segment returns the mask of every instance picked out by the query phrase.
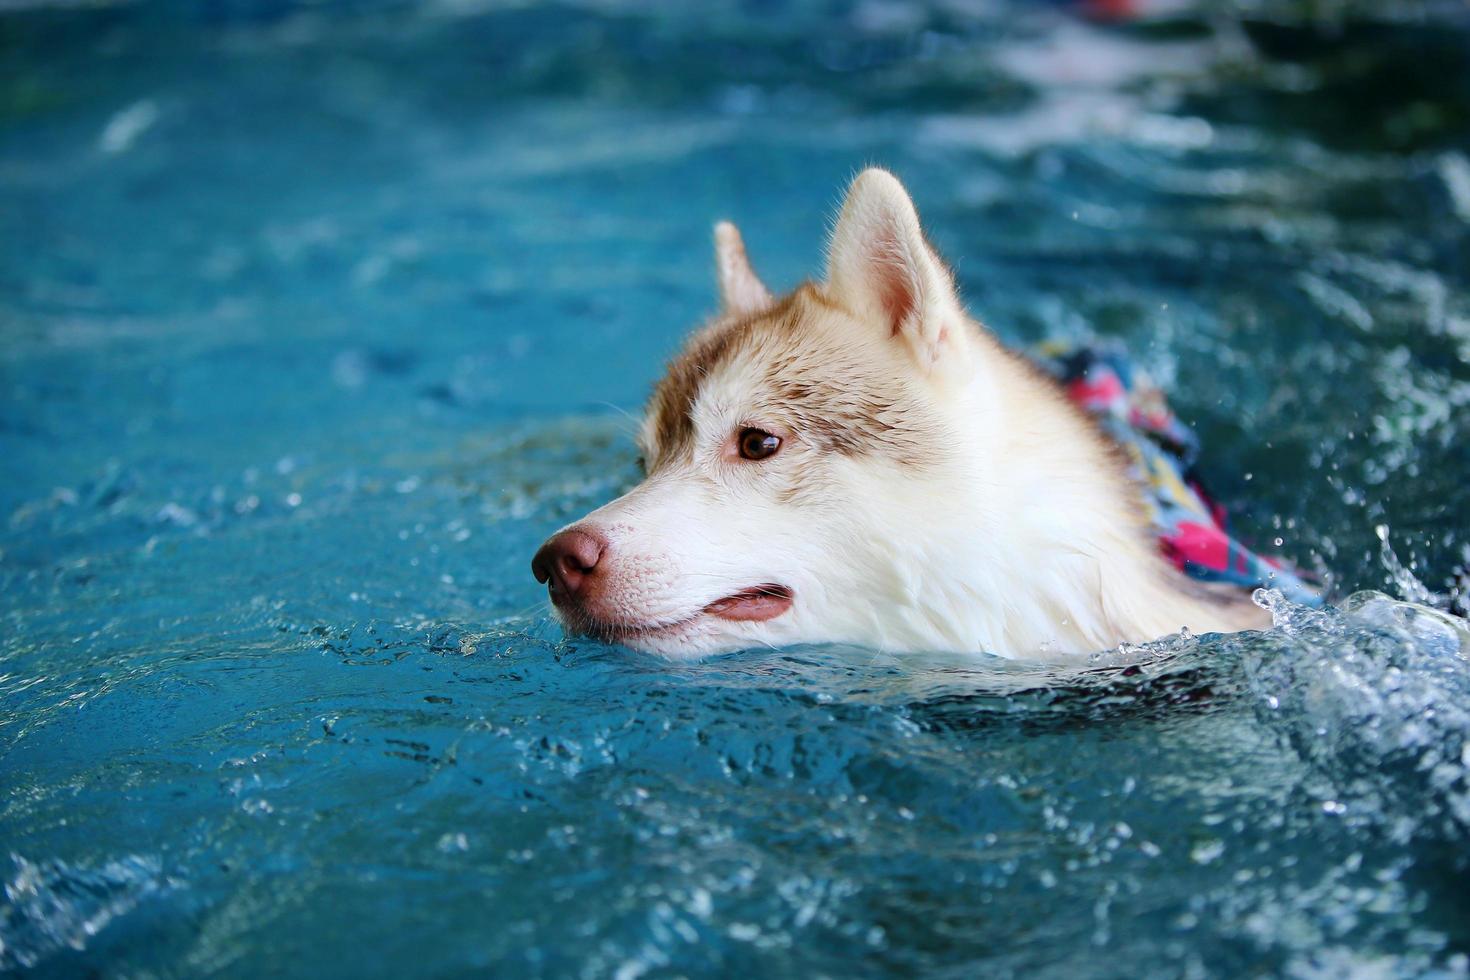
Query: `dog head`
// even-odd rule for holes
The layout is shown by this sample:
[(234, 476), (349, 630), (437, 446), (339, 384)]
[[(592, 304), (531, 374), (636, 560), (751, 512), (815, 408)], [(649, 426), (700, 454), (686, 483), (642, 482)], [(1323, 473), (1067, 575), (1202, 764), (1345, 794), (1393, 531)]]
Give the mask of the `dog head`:
[(987, 518), (971, 503), (983, 482), (987, 397), (976, 381), (983, 337), (963, 311), (948, 271), (924, 238), (910, 198), (892, 174), (872, 168), (853, 182), (831, 236), (826, 280), (774, 298), (753, 271), (736, 227), (723, 222), (714, 229), (722, 309), (685, 345), (653, 392), (639, 436), (647, 478), (631, 491), (550, 537), (532, 563), (568, 630), (667, 655), (690, 656), (744, 647), (802, 642), (854, 642), (872, 645), (945, 645), (939, 597), (952, 593), (954, 564), (966, 562)]

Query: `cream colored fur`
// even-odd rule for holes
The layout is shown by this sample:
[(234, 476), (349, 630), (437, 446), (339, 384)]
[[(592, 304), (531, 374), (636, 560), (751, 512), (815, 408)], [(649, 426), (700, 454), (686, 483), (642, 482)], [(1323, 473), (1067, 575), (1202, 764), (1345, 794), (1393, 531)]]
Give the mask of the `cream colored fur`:
[[(653, 397), (641, 438), (650, 473), (642, 485), (577, 522), (609, 542), (597, 572), (608, 577), (598, 614), (637, 626), (625, 643), (682, 658), (755, 645), (841, 641), (889, 650), (978, 650), (1013, 658), (1081, 654), (1179, 631), (1227, 631), (1264, 625), (1269, 617), (1237, 593), (1210, 593), (1169, 568), (1138, 511), (1138, 497), (1108, 443), (1050, 382), (1002, 347), (959, 303), (949, 273), (926, 242), (909, 196), (892, 174), (870, 169), (854, 180), (831, 238), (827, 281), (776, 301), (751, 269), (734, 225), (716, 227), (717, 263), (724, 309), (692, 342)], [(730, 622), (701, 612), (712, 601), (764, 583), (780, 584), (793, 591), (792, 609), (767, 622)], [(747, 425), (782, 435), (783, 449), (770, 460), (752, 462), (731, 454), (732, 439)], [(803, 391), (799, 405), (781, 392)]]

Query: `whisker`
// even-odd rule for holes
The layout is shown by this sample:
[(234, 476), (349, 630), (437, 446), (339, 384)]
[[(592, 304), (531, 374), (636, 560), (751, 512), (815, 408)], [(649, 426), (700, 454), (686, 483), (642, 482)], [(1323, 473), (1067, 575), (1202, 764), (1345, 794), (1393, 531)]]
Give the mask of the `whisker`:
[(608, 408), (614, 411), (630, 424), (630, 428), (623, 430), (625, 434), (635, 439), (643, 421), (620, 406), (608, 401), (595, 402), (598, 406)]

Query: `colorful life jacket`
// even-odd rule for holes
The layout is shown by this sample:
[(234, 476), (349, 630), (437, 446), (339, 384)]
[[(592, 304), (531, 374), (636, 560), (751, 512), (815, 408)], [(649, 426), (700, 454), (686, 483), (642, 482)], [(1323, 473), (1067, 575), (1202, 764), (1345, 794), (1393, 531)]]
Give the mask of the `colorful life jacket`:
[(1118, 349), (1053, 342), (1042, 345), (1032, 357), (1040, 367), (1060, 382), (1069, 397), (1092, 416), (1128, 455), (1131, 474), (1144, 493), (1143, 502), (1165, 555), (1179, 570), (1199, 580), (1252, 588), (1276, 588), (1294, 602), (1315, 606), (1322, 604), (1322, 597), (1295, 568), (1281, 561), (1256, 554), (1227, 533), (1224, 510), (1207, 495), (1194, 469), (1199, 451), (1198, 437), (1173, 414), (1159, 388)]

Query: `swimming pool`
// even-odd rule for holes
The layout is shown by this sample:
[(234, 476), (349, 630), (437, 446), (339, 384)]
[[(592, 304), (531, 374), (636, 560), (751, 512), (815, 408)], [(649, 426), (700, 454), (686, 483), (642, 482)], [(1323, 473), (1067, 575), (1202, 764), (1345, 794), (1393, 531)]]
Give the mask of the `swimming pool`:
[(1175, 639), (1066, 666), (826, 647), (754, 652), (677, 665), (559, 635), (527, 564), (541, 538), (636, 479), (629, 418), (681, 335), (713, 306), (709, 225), (733, 217), (773, 287), (816, 274), (827, 213), (853, 170), (880, 161), (904, 176), (973, 309), (1007, 339), (1117, 337), (1160, 379), (1203, 438), (1214, 487), (1252, 543), (1324, 573), (1339, 596), (1364, 588), (1428, 602), (1470, 553), (1470, 296), (1470, 27), (1463, 5), (1345, 5), (1312, 22), (1294, 4), (1250, 5), (1227, 17), (1176, 5), (1144, 21), (1093, 23), (1056, 4), (762, 4), (660, 10), (615, 2), (543, 7), (447, 2), (436, 5), (237, 3), (22, 10), (0, 14), (0, 458), (0, 969), (139, 975), (815, 973), (1094, 976), (1436, 974), (1470, 973), (1470, 665), (1452, 626), (1383, 598), (1318, 613), (1281, 604), (1269, 634)]

